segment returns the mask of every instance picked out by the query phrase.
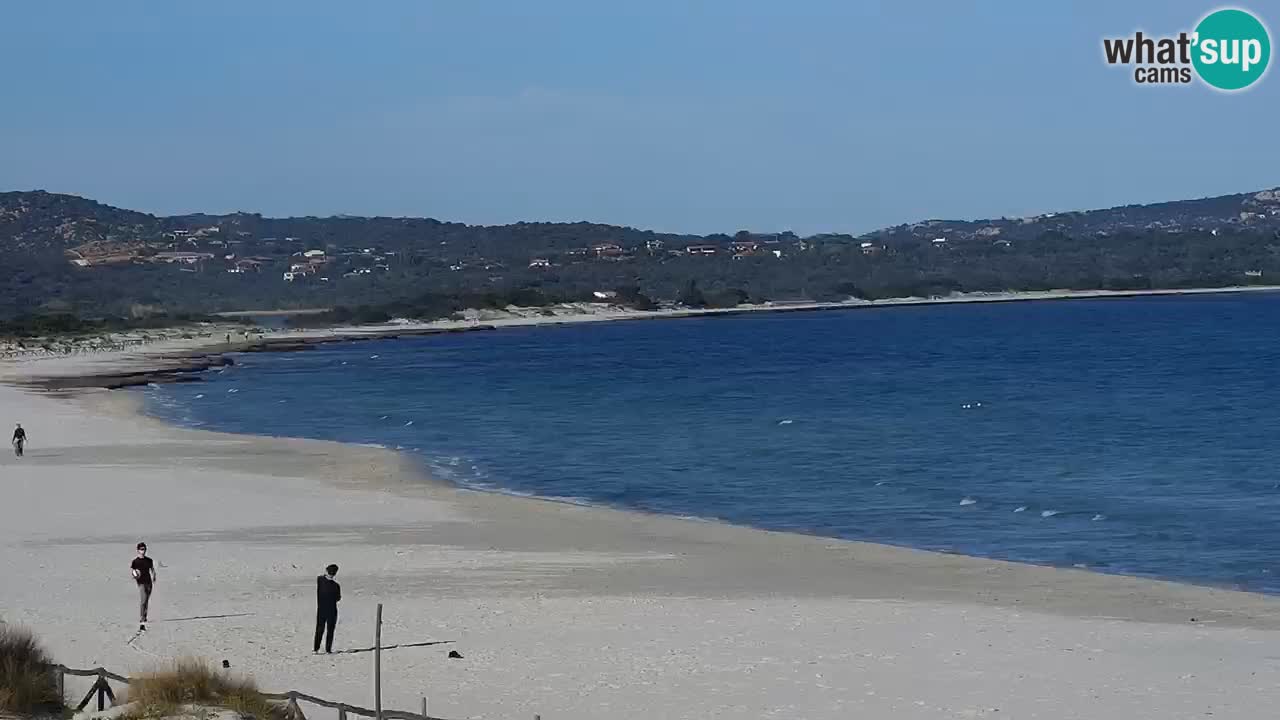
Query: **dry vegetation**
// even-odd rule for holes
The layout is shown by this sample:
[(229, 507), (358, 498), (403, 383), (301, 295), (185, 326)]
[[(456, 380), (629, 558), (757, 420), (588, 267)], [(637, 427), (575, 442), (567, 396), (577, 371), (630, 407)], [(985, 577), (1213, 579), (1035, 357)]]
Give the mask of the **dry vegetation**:
[(55, 678), (50, 669), (52, 662), (32, 633), (26, 629), (5, 624), (0, 626), (0, 713), (5, 713), (30, 716), (37, 715), (62, 715), (65, 711), (63, 700), (59, 695)]
[(125, 700), (135, 705), (130, 715), (137, 718), (158, 718), (184, 715), (183, 706), (198, 706), (231, 710), (243, 717), (261, 720), (284, 718), (283, 707), (266, 700), (251, 679), (234, 676), (214, 669), (204, 661), (196, 659), (184, 659), (176, 662), (169, 668), (132, 679)]

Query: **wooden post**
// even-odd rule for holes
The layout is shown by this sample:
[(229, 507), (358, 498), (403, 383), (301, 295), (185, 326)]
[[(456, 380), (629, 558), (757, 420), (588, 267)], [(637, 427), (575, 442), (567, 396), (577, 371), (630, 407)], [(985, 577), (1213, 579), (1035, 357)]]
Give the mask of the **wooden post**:
[(381, 687), (381, 639), (382, 611), (383, 607), (380, 602), (377, 606), (376, 616), (375, 639), (375, 708), (376, 720), (382, 720)]
[(66, 667), (59, 665), (56, 668), (56, 684), (60, 702), (65, 702), (65, 673)]
[(421, 705), (422, 707), (421, 714), (425, 720), (428, 716), (428, 702), (425, 696), (422, 699)]
[(347, 720), (347, 714), (345, 706), (340, 706), (338, 709), (338, 714), (339, 720)]
[(95, 686), (97, 689), (97, 708), (99, 712), (105, 711), (105, 693), (103, 689), (105, 682), (104, 678), (100, 674)]

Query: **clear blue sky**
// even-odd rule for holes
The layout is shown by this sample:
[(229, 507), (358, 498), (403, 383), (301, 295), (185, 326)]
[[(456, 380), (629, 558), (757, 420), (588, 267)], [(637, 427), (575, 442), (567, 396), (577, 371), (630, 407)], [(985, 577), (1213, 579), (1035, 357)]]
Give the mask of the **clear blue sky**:
[[(1275, 69), (1247, 94), (1225, 95), (1200, 87), (1135, 88), (1126, 70), (1103, 65), (1101, 37), (1188, 29), (1215, 4), (1179, 1), (1123, 2), (760, 0), (611, 2), (604, 0), (416, 0), (368, 2), (103, 2), (0, 2), (0, 189), (48, 189), (156, 213), (250, 211), (271, 215), (352, 214), (413, 215), (488, 224), (527, 220), (587, 220), (674, 231), (859, 231), (932, 217), (979, 218), (1223, 194), (1280, 185), (1280, 75)], [(1280, 7), (1252, 4), (1277, 31)]]

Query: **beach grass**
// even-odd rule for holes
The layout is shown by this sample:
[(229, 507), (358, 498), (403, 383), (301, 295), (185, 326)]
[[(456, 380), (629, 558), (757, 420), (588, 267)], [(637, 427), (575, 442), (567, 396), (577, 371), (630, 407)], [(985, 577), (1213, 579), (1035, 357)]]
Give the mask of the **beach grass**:
[(52, 661), (33, 633), (25, 628), (6, 624), (0, 626), (0, 713), (30, 716), (35, 715), (61, 715), (64, 711), (63, 699), (59, 695), (56, 680), (51, 669)]
[(187, 715), (183, 708), (189, 706), (198, 706), (223, 708), (233, 711), (241, 717), (262, 720), (285, 717), (283, 705), (268, 701), (261, 693), (252, 679), (236, 676), (214, 669), (204, 659), (184, 658), (163, 669), (133, 678), (127, 691), (126, 701), (135, 705), (129, 716), (135, 718), (160, 718)]

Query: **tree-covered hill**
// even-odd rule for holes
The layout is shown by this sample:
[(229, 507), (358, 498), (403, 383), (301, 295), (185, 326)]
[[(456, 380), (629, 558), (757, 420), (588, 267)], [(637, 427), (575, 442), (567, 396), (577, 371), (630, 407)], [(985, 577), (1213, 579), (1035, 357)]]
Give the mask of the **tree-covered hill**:
[(348, 217), (269, 218), (247, 213), (161, 217), (107, 206), (84, 198), (38, 191), (0, 193), (0, 318), (44, 312), (114, 315), (401, 303), (443, 307), (487, 297), (489, 302), (592, 298), (597, 292), (642, 302), (691, 300), (691, 287), (707, 302), (933, 295), (961, 291), (1219, 286), (1276, 282), (1280, 275), (1280, 192), (1272, 190), (1211, 198), (1030, 217), (963, 221), (934, 220), (888, 228), (864, 235), (731, 232), (706, 236), (663, 234), (633, 228), (582, 222), (474, 226), (426, 218)]

